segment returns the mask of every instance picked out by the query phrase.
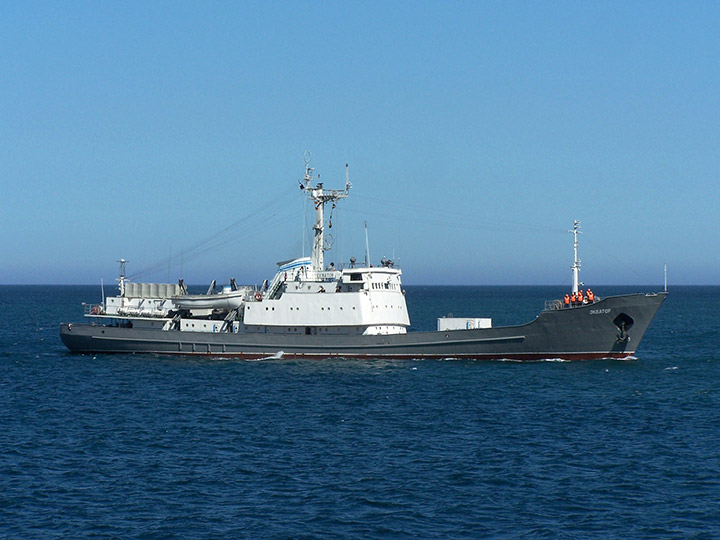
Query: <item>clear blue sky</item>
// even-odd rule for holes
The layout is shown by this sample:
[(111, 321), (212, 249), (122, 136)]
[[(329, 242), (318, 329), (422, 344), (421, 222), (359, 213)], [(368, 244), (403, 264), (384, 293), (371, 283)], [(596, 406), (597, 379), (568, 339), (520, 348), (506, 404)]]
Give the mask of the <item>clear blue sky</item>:
[[(351, 197), (339, 203), (334, 216), (335, 249), (326, 260), (363, 259), (363, 219), (367, 219), (372, 259), (399, 258), (406, 284), (570, 284), (572, 219), (582, 220), (582, 279), (588, 284), (660, 284), (666, 262), (671, 284), (720, 284), (720, 31), (720, 2), (63, 2), (6, 2), (0, 5), (0, 284), (111, 282), (117, 275), (117, 258), (130, 259), (129, 274), (154, 266), (141, 280), (205, 283), (212, 279), (256, 283), (274, 274), (274, 262), (302, 255), (303, 203), (297, 184), (306, 148), (327, 187), (343, 187), (345, 162), (350, 163)], [(193, 256), (193, 247), (223, 231), (218, 247)]]

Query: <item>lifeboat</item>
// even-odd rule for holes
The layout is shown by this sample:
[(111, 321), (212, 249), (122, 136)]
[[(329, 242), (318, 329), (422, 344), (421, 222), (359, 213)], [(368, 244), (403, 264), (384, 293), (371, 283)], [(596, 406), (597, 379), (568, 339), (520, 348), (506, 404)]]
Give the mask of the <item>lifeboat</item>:
[(229, 311), (240, 307), (244, 302), (245, 298), (249, 291), (249, 288), (242, 288), (233, 291), (228, 288), (216, 294), (181, 295), (172, 297), (174, 304), (178, 307), (184, 309), (202, 309), (225, 310)]

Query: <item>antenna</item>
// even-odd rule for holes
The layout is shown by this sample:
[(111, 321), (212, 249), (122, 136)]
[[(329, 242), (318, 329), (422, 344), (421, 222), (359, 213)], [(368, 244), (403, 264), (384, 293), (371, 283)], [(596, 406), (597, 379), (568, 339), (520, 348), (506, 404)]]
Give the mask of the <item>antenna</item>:
[(667, 264), (665, 264), (664, 267), (664, 292), (667, 292)]
[(370, 258), (369, 245), (368, 234), (367, 223), (368, 222), (364, 221), (365, 237), (365, 267), (368, 267), (370, 263)]
[(303, 158), (305, 165), (305, 174), (303, 179), (300, 183), (300, 188), (301, 190), (309, 188), (312, 177), (313, 168), (309, 167), (309, 164), (312, 159), (312, 155), (309, 150), (305, 150), (303, 154)]
[[(303, 200), (303, 208), (302, 217), (303, 221), (302, 232), (301, 244), (302, 256), (304, 259), (305, 255), (305, 247), (307, 231), (307, 221), (306, 212), (307, 200), (305, 197)], [(300, 186), (302, 190), (303, 188), (302, 182)]]
[(394, 255), (393, 258), (394, 259), (397, 266), (400, 267), (401, 265), (401, 256), (400, 258), (402, 244), (401, 243), (401, 233), (400, 226), (398, 226), (397, 231), (397, 255), (395, 255), (395, 250), (393, 250)]
[(119, 282), (119, 286), (120, 296), (124, 296), (125, 290), (126, 266), (127, 260), (122, 258), (116, 262), (120, 263), (119, 264), (119, 278), (116, 280)]

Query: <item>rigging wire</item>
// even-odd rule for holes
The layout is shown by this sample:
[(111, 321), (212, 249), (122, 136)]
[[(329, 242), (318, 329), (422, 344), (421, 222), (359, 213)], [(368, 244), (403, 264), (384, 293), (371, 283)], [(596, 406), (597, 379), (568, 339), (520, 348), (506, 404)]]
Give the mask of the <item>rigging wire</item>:
[[(479, 223), (475, 217), (451, 214), (443, 218), (443, 216), (435, 217), (431, 215), (421, 215), (415, 214), (396, 214), (394, 219), (390, 219), (399, 223), (411, 223), (421, 225), (428, 225), (457, 228), (458, 227), (471, 230), (482, 230), (506, 232), (526, 232), (531, 231), (535, 233), (564, 234), (567, 232), (563, 229), (536, 227), (530, 225), (514, 223)], [(360, 211), (352, 209), (344, 210), (349, 213), (361, 216), (378, 216), (386, 219), (390, 218), (389, 212), (375, 211)]]
[(605, 248), (592, 240), (586, 237), (583, 240), (583, 242), (587, 242), (591, 244), (601, 251), (605, 256), (605, 260), (614, 260), (616, 264), (617, 264), (623, 267), (627, 270), (633, 273), (638, 278), (645, 281), (648, 277), (644, 276), (634, 268), (630, 267), (622, 258), (618, 257), (616, 249), (614, 252)]
[[(432, 207), (409, 203), (398, 204), (397, 202), (382, 198), (363, 195), (355, 195), (355, 199), (366, 200), (372, 203), (371, 207), (385, 206), (392, 210), (387, 212), (377, 211), (374, 214), (385, 217), (389, 215), (396, 215), (399, 221), (411, 221), (445, 226), (468, 225), (464, 222), (470, 223), (473, 229), (498, 230), (509, 232), (523, 232), (527, 231), (565, 234), (566, 230), (550, 227), (544, 227), (540, 225), (507, 220), (502, 221), (479, 217), (475, 214), (453, 211), (447, 211)], [(370, 211), (362, 211), (363, 216), (374, 213)], [(346, 209), (352, 213), (361, 213), (352, 209)], [(411, 211), (407, 214), (397, 210)], [(418, 216), (417, 212), (421, 212), (424, 216)]]
[[(386, 218), (393, 215), (398, 222), (433, 226), (458, 227), (474, 230), (482, 229), (491, 231), (560, 233), (565, 234), (566, 230), (540, 226), (514, 221), (501, 221), (483, 218), (463, 212), (449, 211), (417, 204), (397, 204), (384, 198), (355, 194), (354, 198), (367, 201), (375, 210), (356, 210), (351, 207), (344, 207), (344, 211), (365, 217), (369, 215)], [(179, 261), (183, 264), (207, 253), (229, 245), (270, 226), (275, 227), (297, 219), (297, 213), (282, 211), (288, 206), (284, 203), (290, 194), (298, 192), (294, 189), (288, 189), (270, 200), (267, 204), (260, 205), (257, 210), (243, 216), (220, 230), (173, 255), (132, 274), (128, 279), (136, 280), (141, 277), (162, 270)], [(303, 196), (302, 214), (303, 224), (303, 235), (308, 243), (312, 244), (313, 228), (307, 226), (307, 199)], [(328, 227), (332, 227), (332, 221), (336, 208), (334, 204), (329, 214)], [(304, 256), (305, 244), (303, 241), (302, 251)], [(381, 207), (387, 207), (389, 211), (383, 211)]]
[(143, 276), (157, 272), (169, 264), (178, 260), (184, 263), (208, 252), (238, 241), (259, 230), (264, 229), (271, 225), (278, 225), (296, 217), (292, 214), (281, 210), (286, 206), (285, 201), (291, 193), (295, 193), (296, 189), (289, 189), (273, 199), (269, 203), (261, 205), (258, 209), (233, 222), (219, 231), (193, 244), (188, 248), (182, 249), (180, 255), (176, 255), (153, 264), (131, 275), (128, 279), (136, 280)]

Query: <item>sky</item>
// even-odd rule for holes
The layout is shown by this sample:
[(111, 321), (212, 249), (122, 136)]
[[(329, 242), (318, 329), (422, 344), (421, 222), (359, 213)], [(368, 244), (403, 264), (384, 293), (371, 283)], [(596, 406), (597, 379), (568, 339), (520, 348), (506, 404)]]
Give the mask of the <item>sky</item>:
[(720, 31), (720, 2), (612, 2), (460, 2), (283, 2), (69, 2), (3, 2), (0, 11), (0, 284), (108, 284), (118, 275), (118, 258), (128, 259), (127, 271), (136, 281), (206, 283), (212, 280), (253, 284), (273, 276), (277, 262), (309, 254), (310, 207), (297, 185), (304, 172), (303, 152), (311, 151), (311, 165), (327, 188), (343, 188), (347, 162), (352, 191), (333, 211), (332, 245), (325, 262), (364, 258), (366, 222), (371, 262), (386, 256), (399, 262), (406, 285), (571, 285), (572, 220), (581, 220), (581, 280), (587, 284), (660, 285), (666, 265), (670, 285), (720, 285)]

